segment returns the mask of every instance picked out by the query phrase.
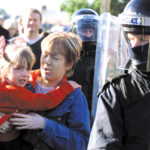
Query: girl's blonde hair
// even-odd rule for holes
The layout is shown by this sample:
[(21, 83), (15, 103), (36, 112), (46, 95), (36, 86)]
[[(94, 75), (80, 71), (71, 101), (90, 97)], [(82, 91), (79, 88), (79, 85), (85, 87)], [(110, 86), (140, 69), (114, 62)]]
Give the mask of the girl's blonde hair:
[(32, 69), (33, 66), (35, 62), (36, 61), (35, 56), (30, 47), (26, 45), (27, 44), (23, 42), (21, 43), (20, 44), (20, 45), (14, 43), (8, 44), (5, 48), (3, 55), (0, 61), (0, 66), (1, 64), (0, 68), (1, 80), (4, 80), (5, 78), (5, 76), (7, 72), (12, 66), (13, 65), (17, 66), (21, 66), (24, 67), (27, 62), (28, 69)]
[(69, 77), (73, 74), (74, 70), (74, 67), (77, 62), (80, 58), (80, 54), (82, 47), (82, 42), (78, 35), (75, 34), (71, 32), (67, 33), (68, 32), (55, 32), (50, 34), (42, 41), (41, 46), (42, 51), (51, 52), (51, 51), (55, 51), (55, 52), (64, 56), (66, 60), (66, 64), (70, 64), (73, 63), (73, 67), (69, 70), (66, 72), (66, 76)]

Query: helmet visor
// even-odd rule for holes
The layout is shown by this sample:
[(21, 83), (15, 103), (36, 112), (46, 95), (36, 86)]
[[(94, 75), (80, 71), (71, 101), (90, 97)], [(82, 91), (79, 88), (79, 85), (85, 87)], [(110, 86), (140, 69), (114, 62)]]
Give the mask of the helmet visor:
[(73, 31), (75, 33), (81, 38), (82, 42), (96, 42), (97, 40), (97, 32), (98, 24), (98, 20), (92, 19), (82, 19), (80, 20), (79, 20), (74, 24)]
[(128, 53), (129, 57), (132, 61), (133, 65), (136, 68), (140, 70), (150, 71), (150, 66), (149, 62), (150, 58), (149, 59), (150, 55), (150, 35), (146, 34), (147, 35), (143, 34), (139, 34), (127, 33), (127, 38), (129, 47), (128, 49)]
[[(124, 61), (127, 57), (126, 62), (123, 63), (128, 64), (129, 60), (131, 62), (130, 70), (131, 68), (134, 69), (144, 71), (150, 71), (150, 33), (145, 31), (143, 26), (143, 28), (139, 27), (139, 31), (138, 28), (132, 28), (132, 32), (131, 30), (129, 31), (123, 29), (124, 33), (123, 35), (126, 43), (127, 44), (126, 49), (126, 52), (123, 52), (125, 49), (123, 51), (123, 46), (120, 50), (120, 55)], [(125, 66), (125, 69), (129, 69), (127, 68), (129, 67)], [(118, 63), (122, 64), (120, 59), (120, 62)]]

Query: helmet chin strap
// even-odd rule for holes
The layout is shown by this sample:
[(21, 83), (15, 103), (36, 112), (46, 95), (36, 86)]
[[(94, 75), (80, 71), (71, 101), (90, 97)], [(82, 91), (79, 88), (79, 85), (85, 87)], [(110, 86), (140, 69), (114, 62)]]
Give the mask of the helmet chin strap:
[[(148, 49), (147, 62), (147, 70), (150, 70), (150, 44), (149, 45)], [(150, 43), (150, 39), (149, 38), (149, 43)]]
[(131, 59), (129, 59), (125, 66), (125, 68), (124, 73), (128, 73), (129, 68), (131, 67), (132, 63)]

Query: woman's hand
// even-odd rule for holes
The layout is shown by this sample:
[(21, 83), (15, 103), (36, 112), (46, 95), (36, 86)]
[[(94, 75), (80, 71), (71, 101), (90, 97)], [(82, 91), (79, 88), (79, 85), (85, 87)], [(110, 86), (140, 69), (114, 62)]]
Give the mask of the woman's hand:
[(70, 80), (67, 81), (72, 85), (72, 87), (75, 89), (80, 88), (81, 90), (81, 84), (80, 86), (77, 82)]
[(19, 113), (13, 113), (12, 115), (13, 117), (8, 120), (10, 121), (12, 125), (16, 126), (15, 128), (19, 130), (28, 129), (43, 129), (45, 125), (45, 121), (44, 117), (43, 117), (40, 115), (36, 113), (23, 114)]
[[(9, 121), (5, 121), (1, 126), (0, 124), (0, 133), (6, 133), (12, 130), (13, 128), (14, 127), (10, 125)], [(4, 116), (5, 114), (1, 112), (0, 113), (0, 118)]]

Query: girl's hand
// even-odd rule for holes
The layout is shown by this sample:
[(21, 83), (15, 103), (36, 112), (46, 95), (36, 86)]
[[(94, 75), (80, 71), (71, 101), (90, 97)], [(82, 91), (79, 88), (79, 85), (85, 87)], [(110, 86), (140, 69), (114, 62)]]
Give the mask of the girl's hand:
[(71, 80), (67, 81), (71, 84), (74, 89), (80, 88), (81, 90), (81, 85), (80, 85), (76, 82)]
[(43, 117), (40, 115), (36, 113), (23, 114), (19, 113), (13, 113), (12, 115), (13, 117), (8, 120), (10, 121), (12, 125), (16, 126), (15, 128), (19, 130), (28, 129), (43, 129), (45, 126), (45, 121), (44, 117)]

